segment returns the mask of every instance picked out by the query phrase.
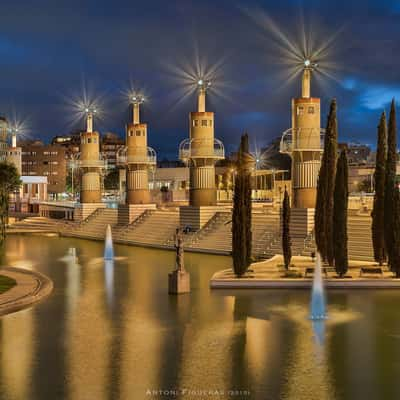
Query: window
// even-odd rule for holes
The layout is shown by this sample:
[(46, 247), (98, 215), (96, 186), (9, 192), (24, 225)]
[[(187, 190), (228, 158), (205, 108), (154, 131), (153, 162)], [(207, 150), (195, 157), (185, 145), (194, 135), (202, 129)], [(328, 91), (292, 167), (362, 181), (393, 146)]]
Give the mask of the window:
[(207, 126), (207, 120), (202, 120), (201, 122), (201, 126), (204, 126), (202, 127)]
[(302, 106), (298, 106), (297, 111), (297, 115), (303, 115), (304, 113), (304, 107)]
[(193, 120), (193, 125), (194, 127), (198, 127), (199, 124), (197, 123), (200, 122), (196, 119), (197, 120)]
[(58, 154), (58, 152), (56, 151), (52, 151), (51, 154), (53, 156), (57, 156)]
[(211, 120), (209, 120), (209, 126), (212, 127), (212, 125), (213, 121)]
[(136, 131), (136, 136), (140, 136), (141, 135), (141, 131), (139, 130)]
[(308, 107), (308, 113), (310, 114), (314, 114), (315, 111), (313, 106), (309, 106), (311, 107)]
[(91, 143), (92, 141), (91, 137), (90, 139), (89, 137), (87, 140), (88, 143)]

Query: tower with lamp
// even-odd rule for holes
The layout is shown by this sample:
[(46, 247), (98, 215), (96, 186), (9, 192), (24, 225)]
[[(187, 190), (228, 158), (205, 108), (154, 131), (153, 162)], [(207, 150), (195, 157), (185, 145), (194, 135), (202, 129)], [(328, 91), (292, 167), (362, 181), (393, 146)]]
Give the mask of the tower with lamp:
[(181, 227), (189, 227), (194, 230), (200, 229), (215, 213), (217, 209), (217, 192), (215, 178), (215, 162), (220, 159), (224, 159), (224, 147), (222, 142), (214, 137), (214, 113), (206, 111), (206, 94), (211, 85), (210, 81), (200, 78), (197, 83), (198, 103), (198, 111), (189, 113), (189, 137), (181, 142), (179, 149), (180, 158), (189, 167), (190, 173), (189, 205), (180, 208), (180, 223)]

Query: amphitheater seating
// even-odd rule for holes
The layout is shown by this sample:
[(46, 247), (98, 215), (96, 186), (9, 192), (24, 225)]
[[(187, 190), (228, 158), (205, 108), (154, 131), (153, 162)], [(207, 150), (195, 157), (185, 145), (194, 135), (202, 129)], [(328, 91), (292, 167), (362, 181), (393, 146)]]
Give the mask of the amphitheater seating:
[(104, 208), (99, 208), (92, 214), (87, 218), (79, 224), (71, 225), (63, 230), (62, 234), (66, 236), (73, 236), (86, 238), (91, 239), (100, 239), (104, 238), (107, 225), (115, 226), (117, 223), (118, 214), (116, 209)]
[(29, 217), (19, 221), (12, 224), (7, 228), (8, 232), (14, 232), (23, 231), (30, 232), (28, 231), (37, 232), (59, 232), (65, 224), (65, 220), (60, 220), (42, 217)]
[(168, 239), (174, 236), (176, 229), (179, 225), (179, 211), (165, 211), (157, 210), (147, 212), (144, 216), (131, 224), (127, 226), (120, 227), (115, 230), (114, 236), (114, 240), (120, 243), (152, 245), (160, 246), (163, 245), (168, 246)]

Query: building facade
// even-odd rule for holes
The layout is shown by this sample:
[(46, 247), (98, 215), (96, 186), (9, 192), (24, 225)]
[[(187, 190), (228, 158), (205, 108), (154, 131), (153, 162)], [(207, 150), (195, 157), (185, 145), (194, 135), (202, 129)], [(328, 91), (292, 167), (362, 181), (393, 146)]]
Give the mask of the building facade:
[(60, 194), (66, 192), (67, 164), (65, 147), (58, 145), (46, 145), (40, 141), (32, 141), (19, 143), (22, 148), (22, 175), (29, 176), (42, 176), (47, 177), (47, 185), (48, 194), (51, 199), (57, 199)]

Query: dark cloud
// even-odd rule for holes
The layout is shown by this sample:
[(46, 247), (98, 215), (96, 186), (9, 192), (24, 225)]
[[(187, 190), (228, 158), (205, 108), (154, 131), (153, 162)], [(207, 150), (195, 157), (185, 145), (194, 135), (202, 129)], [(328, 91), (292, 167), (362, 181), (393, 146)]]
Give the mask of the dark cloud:
[(324, 125), (330, 97), (336, 97), (339, 105), (341, 139), (374, 143), (376, 126), (381, 110), (386, 107), (392, 97), (400, 97), (399, 69), (400, 59), (400, 8), (397, 1), (353, 0), (331, 2), (283, 0), (279, 2), (250, 0), (233, 2), (229, 0), (179, 1), (150, 0), (145, 1), (49, 1), (6, 1), (2, 3), (0, 18), (0, 72), (1, 76), (0, 113), (11, 113), (14, 108), (19, 115), (28, 116), (32, 136), (48, 138), (80, 126), (71, 124), (65, 98), (81, 96), (83, 80), (95, 88), (94, 93), (103, 94), (104, 105), (107, 110), (99, 126), (103, 131), (110, 130), (123, 134), (128, 114), (122, 93), (129, 85), (130, 80), (145, 88), (150, 100), (144, 107), (143, 116), (149, 124), (150, 142), (163, 155), (176, 156), (179, 141), (187, 136), (187, 113), (195, 108), (195, 98), (193, 94), (178, 102), (184, 93), (184, 83), (174, 78), (171, 69), (177, 66), (195, 67), (197, 57), (209, 67), (223, 59), (217, 91), (209, 96), (209, 105), (216, 113), (216, 136), (223, 140), (229, 150), (236, 147), (240, 133), (247, 130), (259, 146), (267, 143), (290, 125), (290, 99), (300, 93), (299, 80), (285, 82), (285, 67), (277, 63), (276, 39), (269, 26), (260, 26), (249, 14), (267, 13), (279, 28), (294, 40), (299, 40), (298, 27), (303, 19), (317, 41), (323, 42), (333, 33), (342, 29), (331, 50), (337, 68), (332, 79), (322, 76), (313, 81), (313, 95), (321, 97), (323, 104), (322, 124)]

